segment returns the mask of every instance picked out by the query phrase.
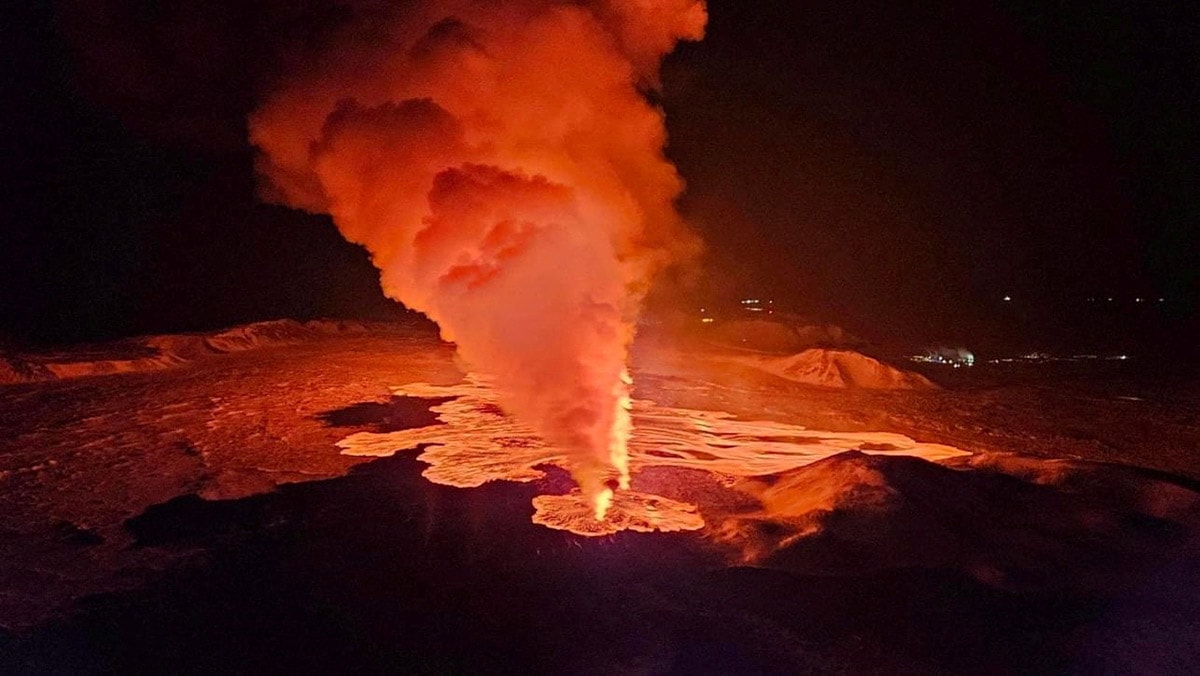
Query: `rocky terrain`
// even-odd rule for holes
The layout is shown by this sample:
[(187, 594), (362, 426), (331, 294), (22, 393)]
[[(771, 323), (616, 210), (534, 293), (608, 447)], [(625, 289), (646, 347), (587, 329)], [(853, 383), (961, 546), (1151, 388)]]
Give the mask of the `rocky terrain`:
[[(0, 388), (0, 668), (7, 672), (325, 668), (429, 671), (526, 669), (691, 674), (698, 670), (858, 672), (1178, 670), (1196, 657), (1200, 601), (1190, 583), (1200, 571), (1195, 533), (1200, 439), (1196, 388), (1187, 382), (1121, 376), (889, 389), (815, 386), (764, 365), (727, 351), (676, 350), (649, 340), (635, 351), (633, 375), (644, 433), (661, 435), (643, 446), (633, 489), (662, 497), (655, 510), (694, 508), (700, 530), (581, 537), (533, 523), (538, 497), (569, 494), (570, 478), (547, 460), (530, 476), (455, 489), (421, 477), (432, 465), (419, 459), (455, 437), (440, 411), (453, 410), (464, 375), (448, 346), (426, 331), (274, 323), (191, 337), (131, 341), (171, 357), (167, 366), (83, 368), (125, 360), (110, 347), (22, 356), (54, 376)], [(807, 460), (740, 475), (730, 469), (773, 444)], [(388, 447), (387, 453), (347, 454), (347, 438), (378, 442), (397, 434), (419, 435), (419, 448)], [(916, 450), (940, 446), (958, 451), (924, 458)]]

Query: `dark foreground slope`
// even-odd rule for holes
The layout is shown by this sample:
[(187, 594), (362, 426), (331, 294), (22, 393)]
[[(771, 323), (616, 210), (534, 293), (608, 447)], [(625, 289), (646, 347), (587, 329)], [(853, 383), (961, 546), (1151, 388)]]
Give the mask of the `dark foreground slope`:
[[(533, 494), (567, 490), (568, 478), (555, 470), (540, 484), (490, 484), (468, 491), (429, 484), (411, 453), (372, 461), (337, 454), (336, 441), (353, 432), (429, 424), (430, 401), (393, 400), (389, 386), (416, 381), (450, 381), (459, 377), (448, 349), (427, 338), (367, 335), (326, 338), (282, 347), (216, 355), (167, 370), (13, 386), (0, 391), (0, 673), (149, 671), (410, 671), (414, 672), (853, 673), (1187, 671), (1200, 653), (1200, 600), (1195, 589), (1200, 555), (1190, 534), (1153, 520), (1131, 524), (1155, 543), (1122, 578), (1100, 590), (1070, 584), (1074, 563), (1025, 560), (1091, 550), (1051, 546), (1078, 531), (1039, 529), (1040, 504), (1047, 490), (1036, 471), (1021, 479), (1020, 462), (1003, 478), (956, 479), (958, 470), (917, 465), (899, 474), (854, 455), (773, 484), (790, 505), (793, 487), (843, 466), (851, 473), (873, 470), (884, 478), (882, 509), (850, 525), (870, 524), (869, 537), (852, 539), (830, 518), (754, 519), (755, 532), (772, 538), (798, 523), (828, 529), (820, 545), (848, 559), (845, 568), (814, 570), (792, 542), (756, 569), (730, 565), (729, 552), (715, 534), (624, 534), (584, 539), (531, 524)], [(1133, 402), (1031, 389), (854, 394), (804, 389), (756, 371), (729, 371), (667, 354), (640, 354), (637, 395), (662, 402), (833, 429), (890, 429), (975, 450), (1020, 450), (1046, 457), (1057, 449), (1155, 467), (1154, 439), (1127, 447), (1121, 437), (1151, 405), (1172, 425), (1162, 437), (1179, 450), (1200, 438), (1171, 403)], [(1021, 563), (1057, 574), (1034, 585), (997, 585), (942, 556), (879, 557), (877, 532), (921, 533), (929, 514), (944, 517), (923, 548), (965, 541), (1024, 558)], [(670, 480), (695, 497), (716, 489), (712, 477), (682, 474)], [(998, 519), (1006, 500), (1026, 499), (1023, 511)], [(1157, 468), (1174, 468), (1187, 457), (1175, 452)], [(1182, 491), (1189, 481), (1154, 475)], [(858, 504), (839, 491), (830, 505)], [(1015, 527), (1020, 540), (995, 539)]]
[(1127, 664), (1151, 647), (1161, 666), (1182, 667), (1186, 645), (1164, 645), (1169, 636), (1140, 636), (1136, 647), (1105, 640), (1123, 618), (1125, 602), (1043, 591), (1035, 594), (1003, 593), (950, 570), (911, 568), (842, 576), (802, 576), (764, 569), (727, 568), (686, 536), (625, 534), (603, 539), (581, 539), (533, 526), (529, 520), (531, 488), (497, 484), (468, 491), (435, 486), (419, 478), (420, 464), (401, 457), (364, 464), (346, 477), (288, 486), (264, 495), (220, 502), (185, 496), (154, 507), (125, 524), (138, 547), (200, 552), (136, 590), (90, 598), (79, 614), (4, 640), (4, 671), (327, 671), (639, 673), (935, 672), (939, 671), (1046, 672)]

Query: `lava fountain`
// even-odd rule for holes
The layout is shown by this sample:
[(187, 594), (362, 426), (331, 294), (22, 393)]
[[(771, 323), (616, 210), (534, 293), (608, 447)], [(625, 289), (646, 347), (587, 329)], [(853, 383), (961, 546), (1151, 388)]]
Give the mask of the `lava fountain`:
[(344, 237), (369, 249), (386, 295), (432, 318), (470, 367), (495, 379), (502, 405), (559, 450), (598, 519), (602, 519), (617, 487), (628, 487), (629, 387), (626, 364), (640, 304), (656, 272), (698, 248), (673, 206), (684, 184), (663, 153), (666, 137), (663, 113), (642, 94), (658, 85), (660, 60), (681, 40), (701, 39), (707, 17), (703, 0), (450, 0), (392, 3), (357, 0), (340, 28), (314, 49), (297, 49), (288, 70), (249, 119), (250, 137), (259, 150), (260, 193), (270, 201), (331, 216)]

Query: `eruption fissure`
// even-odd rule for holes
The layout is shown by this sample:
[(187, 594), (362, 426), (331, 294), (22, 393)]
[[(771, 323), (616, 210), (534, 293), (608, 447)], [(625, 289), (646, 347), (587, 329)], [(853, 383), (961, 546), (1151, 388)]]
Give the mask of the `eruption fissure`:
[[(626, 442), (625, 462), (640, 473), (631, 488), (614, 494), (607, 485), (599, 497), (609, 514), (602, 522), (594, 518), (599, 503), (575, 490), (563, 495), (538, 495), (534, 500), (534, 522), (584, 535), (604, 535), (626, 530), (653, 531), (697, 530), (705, 526), (698, 505), (654, 494), (655, 480), (646, 481), (645, 469), (670, 468), (704, 472), (727, 479), (777, 476), (849, 451), (892, 456), (913, 456), (936, 462), (967, 455), (967, 451), (946, 445), (921, 442), (900, 434), (875, 432), (826, 432), (780, 422), (739, 420), (727, 413), (662, 406), (640, 399), (627, 410), (638, 425)], [(461, 384), (444, 386), (416, 383), (392, 388), (395, 395), (441, 401), (432, 408), (439, 424), (388, 432), (358, 432), (337, 442), (344, 454), (356, 456), (389, 456), (406, 449), (421, 449), (417, 459), (429, 465), (422, 475), (434, 483), (465, 488), (476, 487), (492, 481), (534, 482), (545, 477), (545, 466), (570, 467), (570, 460), (559, 447), (551, 446), (534, 437), (527, 423), (503, 414), (495, 405), (499, 394), (489, 380), (471, 375)]]
[(275, 202), (330, 215), (345, 237), (368, 248), (386, 294), (433, 319), (471, 367), (496, 378), (501, 404), (561, 452), (598, 519), (602, 519), (616, 489), (629, 487), (628, 444), (631, 427), (627, 355), (641, 301), (654, 275), (665, 265), (693, 252), (696, 246), (673, 206), (683, 183), (662, 153), (666, 137), (662, 112), (640, 93), (657, 85), (660, 60), (680, 41), (702, 38), (706, 17), (703, 0), (509, 0), (433, 0), (396, 5), (363, 1), (350, 2), (351, 18), (323, 50), (301, 59), (250, 118), (251, 141), (259, 148), (263, 195)]

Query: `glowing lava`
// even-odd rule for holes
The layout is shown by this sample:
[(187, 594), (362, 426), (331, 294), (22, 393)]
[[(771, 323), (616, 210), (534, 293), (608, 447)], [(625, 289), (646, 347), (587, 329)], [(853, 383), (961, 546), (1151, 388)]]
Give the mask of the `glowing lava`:
[[(628, 445), (633, 426), (631, 413), (632, 407), (632, 399), (630, 395), (631, 377), (626, 369), (621, 374), (619, 383), (615, 387), (616, 400), (609, 452), (609, 460), (618, 473), (617, 484), (618, 489), (626, 490), (630, 488), (629, 458)], [(613, 489), (607, 486), (593, 499), (593, 510), (596, 521), (603, 521), (613, 499)]]
[[(779, 474), (852, 449), (876, 455), (908, 455), (936, 461), (969, 454), (951, 446), (919, 442), (900, 434), (871, 432), (857, 433), (822, 432), (780, 422), (736, 420), (727, 413), (666, 407), (645, 400), (629, 401), (630, 435), (627, 440), (629, 483), (615, 491), (607, 487), (594, 500), (577, 491), (564, 495), (542, 495), (534, 499), (536, 523), (584, 535), (606, 535), (623, 530), (652, 531), (698, 530), (705, 525), (697, 506), (638, 490), (637, 473), (650, 467), (673, 467), (704, 471), (714, 475), (741, 478)], [(504, 414), (498, 405), (499, 393), (481, 376), (468, 376), (464, 382), (446, 387), (419, 383), (392, 388), (395, 395), (428, 398), (452, 398), (432, 408), (441, 424), (386, 433), (359, 432), (338, 442), (343, 454), (361, 456), (389, 456), (404, 450), (422, 448), (418, 459), (430, 465), (422, 474), (433, 483), (467, 488), (493, 481), (531, 482), (546, 476), (542, 467), (554, 466), (573, 471), (574, 457), (544, 442), (527, 423)]]
[(534, 498), (533, 503), (536, 510), (532, 522), (555, 529), (564, 530), (587, 536), (609, 535), (626, 530), (641, 532), (666, 532), (699, 530), (705, 526), (696, 506), (659, 496), (633, 491), (622, 491), (615, 494), (615, 500), (611, 501), (612, 514), (607, 518), (589, 518), (590, 506), (579, 490), (563, 495), (541, 495)]

